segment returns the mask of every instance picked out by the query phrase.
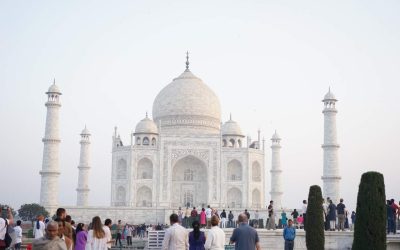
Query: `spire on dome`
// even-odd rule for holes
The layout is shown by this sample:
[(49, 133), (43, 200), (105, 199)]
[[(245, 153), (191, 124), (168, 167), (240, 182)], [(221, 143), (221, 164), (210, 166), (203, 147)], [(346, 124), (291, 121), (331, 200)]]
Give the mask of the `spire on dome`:
[(186, 55), (186, 71), (189, 71), (189, 53), (187, 50)]
[(232, 120), (232, 113), (230, 113), (230, 119), (228, 120)]
[(146, 110), (146, 118), (148, 118), (148, 112)]

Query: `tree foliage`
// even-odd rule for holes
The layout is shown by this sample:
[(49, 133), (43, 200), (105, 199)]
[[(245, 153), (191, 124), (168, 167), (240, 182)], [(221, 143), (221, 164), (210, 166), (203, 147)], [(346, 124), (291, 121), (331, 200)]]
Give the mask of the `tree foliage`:
[(15, 216), (16, 214), (15, 210), (10, 206), (6, 204), (0, 204), (0, 206), (2, 209), (1, 216), (0, 214), (1, 218), (7, 218), (8, 215), (7, 208), (11, 208), (12, 215)]
[(44, 207), (38, 204), (34, 203), (31, 204), (26, 204), (22, 205), (18, 211), (18, 215), (20, 216), (22, 220), (26, 221), (30, 221), (32, 222), (36, 220), (37, 216), (42, 215), (46, 218), (49, 214)]
[(386, 249), (386, 216), (385, 193), (384, 177), (381, 173), (375, 172), (367, 172), (362, 175), (357, 198), (356, 219), (355, 224), (354, 239), (352, 249), (355, 250), (382, 250)]
[(306, 245), (308, 250), (319, 250), (324, 249), (325, 240), (324, 236), (323, 203), (322, 193), (321, 189), (318, 185), (314, 185), (310, 187), (308, 199), (308, 205), (307, 209), (305, 225), (306, 231)]

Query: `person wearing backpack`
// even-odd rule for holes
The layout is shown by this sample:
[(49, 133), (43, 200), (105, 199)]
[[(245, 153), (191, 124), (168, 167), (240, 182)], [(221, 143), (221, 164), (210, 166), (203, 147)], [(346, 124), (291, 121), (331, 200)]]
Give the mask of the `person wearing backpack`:
[[(11, 242), (11, 238), (9, 234), (7, 233), (8, 225), (13, 224), (13, 216), (11, 210), (11, 208), (7, 207), (7, 219), (0, 218), (0, 250), (4, 250), (10, 246)], [(2, 212), (2, 207), (0, 207), (0, 215)]]

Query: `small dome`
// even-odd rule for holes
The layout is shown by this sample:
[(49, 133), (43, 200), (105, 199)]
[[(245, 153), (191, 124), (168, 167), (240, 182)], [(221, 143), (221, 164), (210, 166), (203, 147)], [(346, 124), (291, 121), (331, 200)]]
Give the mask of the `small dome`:
[(279, 137), (279, 133), (278, 135), (275, 129), (275, 132), (272, 136), (271, 140), (281, 140), (280, 135)]
[(150, 119), (147, 116), (143, 119), (136, 125), (135, 132), (134, 134), (158, 134), (158, 129), (155, 123)]
[(84, 126), (86, 127), (82, 130), (81, 135), (90, 135), (90, 133), (86, 126)]
[(240, 127), (237, 122), (231, 119), (229, 120), (223, 124), (221, 129), (222, 131), (222, 135), (235, 135), (244, 136), (242, 132)]
[(334, 94), (331, 92), (330, 87), (328, 92), (324, 97), (324, 101), (327, 100), (332, 100), (337, 101), (337, 99), (336, 99)]
[(55, 84), (55, 80), (54, 83), (51, 85), (46, 93), (46, 94), (53, 93), (61, 94), (59, 87)]

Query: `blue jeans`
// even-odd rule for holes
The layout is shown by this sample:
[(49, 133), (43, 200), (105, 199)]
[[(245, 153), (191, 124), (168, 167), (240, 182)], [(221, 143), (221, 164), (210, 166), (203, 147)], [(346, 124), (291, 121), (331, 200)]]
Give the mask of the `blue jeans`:
[(285, 246), (284, 250), (293, 250), (294, 248), (294, 241), (285, 240)]

